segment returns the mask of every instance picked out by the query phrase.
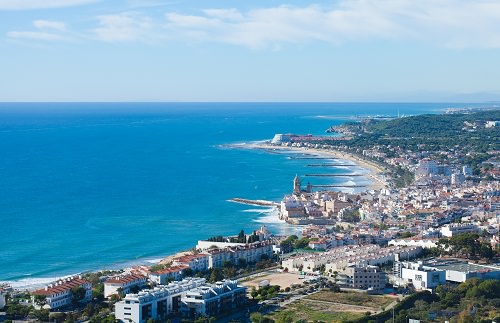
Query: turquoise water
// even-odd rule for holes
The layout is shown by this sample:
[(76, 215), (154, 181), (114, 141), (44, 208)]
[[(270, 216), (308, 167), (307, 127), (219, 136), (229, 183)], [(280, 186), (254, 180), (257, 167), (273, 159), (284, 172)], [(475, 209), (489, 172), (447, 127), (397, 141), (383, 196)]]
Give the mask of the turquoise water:
[[(293, 176), (306, 173), (305, 160), (292, 159), (286, 154), (272, 154), (253, 150), (224, 148), (219, 145), (270, 139), (276, 133), (303, 133), (322, 134), (325, 129), (352, 115), (398, 114), (434, 113), (448, 107), (460, 107), (464, 104), (383, 104), (379, 103), (319, 104), (302, 103), (290, 104), (193, 103), (165, 104), (98, 104), (15, 104), (1, 103), (0, 108), (0, 225), (0, 281), (32, 281), (159, 258), (173, 252), (193, 247), (198, 239), (213, 235), (237, 233), (241, 229), (254, 230), (262, 223), (268, 223), (274, 232), (283, 233), (295, 229), (278, 223), (269, 209), (235, 204), (226, 201), (234, 197), (277, 200), (290, 191)], [(318, 181), (334, 183), (335, 179), (327, 178)], [(338, 116), (342, 118), (327, 118), (323, 116)], [(342, 173), (350, 170), (338, 169)]]

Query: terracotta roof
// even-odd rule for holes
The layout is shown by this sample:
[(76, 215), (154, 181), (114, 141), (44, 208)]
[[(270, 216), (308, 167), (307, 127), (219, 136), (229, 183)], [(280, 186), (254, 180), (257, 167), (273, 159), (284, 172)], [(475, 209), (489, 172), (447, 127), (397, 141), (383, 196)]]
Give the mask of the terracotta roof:
[(189, 268), (189, 266), (183, 265), (178, 265), (180, 266), (175, 266), (167, 268), (150, 273), (154, 275), (159, 275), (172, 273), (179, 272), (185, 269)]
[(47, 287), (47, 290), (43, 289), (40, 289), (33, 292), (33, 294), (38, 295), (46, 295), (48, 296), (60, 293), (66, 292), (71, 289), (75, 287), (79, 287), (84, 285), (86, 284), (90, 284), (90, 282), (84, 279), (77, 278), (69, 281), (60, 281), (53, 283), (54, 287)]
[(144, 277), (146, 276), (134, 274), (128, 274), (130, 275), (119, 276), (108, 279), (103, 283), (107, 284), (105, 283), (112, 284), (123, 284), (139, 280), (146, 278)]
[(173, 259), (173, 261), (178, 262), (189, 262), (195, 259), (204, 258), (205, 258), (209, 255), (203, 254), (198, 254), (194, 255), (187, 255), (179, 257)]

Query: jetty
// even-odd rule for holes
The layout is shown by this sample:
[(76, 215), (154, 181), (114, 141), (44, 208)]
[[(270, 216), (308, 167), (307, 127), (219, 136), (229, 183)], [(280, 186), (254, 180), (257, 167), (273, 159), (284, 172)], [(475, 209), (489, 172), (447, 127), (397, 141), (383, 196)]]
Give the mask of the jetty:
[(347, 167), (347, 166), (351, 167), (358, 166), (354, 164), (308, 164), (305, 166), (310, 167), (338, 167), (342, 166)]
[(231, 202), (249, 205), (262, 206), (266, 206), (279, 207), (280, 205), (281, 204), (276, 202), (264, 200), (253, 200), (241, 198), (233, 198), (229, 200)]
[(327, 188), (360, 188), (367, 187), (367, 185), (311, 185), (312, 187)]
[(336, 157), (291, 157), (291, 159), (302, 159), (309, 160), (307, 159), (316, 160), (326, 160), (339, 159)]
[(303, 176), (308, 177), (353, 177), (366, 176), (366, 174), (352, 173), (354, 174), (306, 174)]

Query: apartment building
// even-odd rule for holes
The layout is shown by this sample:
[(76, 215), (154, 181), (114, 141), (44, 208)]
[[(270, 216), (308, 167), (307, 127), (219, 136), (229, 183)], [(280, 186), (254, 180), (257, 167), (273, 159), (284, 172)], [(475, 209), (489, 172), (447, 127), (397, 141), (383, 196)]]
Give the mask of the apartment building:
[(45, 300), (43, 308), (54, 309), (62, 307), (71, 304), (73, 300), (73, 296), (72, 289), (80, 287), (84, 288), (85, 294), (82, 301), (89, 301), (92, 297), (92, 283), (84, 279), (80, 276), (55, 281), (42, 289), (37, 290), (32, 293), (32, 302), (36, 309), (42, 307), (35, 302), (35, 295), (41, 295), (45, 296)]
[(393, 266), (394, 284), (398, 286), (412, 286), (417, 290), (431, 290), (442, 284), (446, 283), (445, 271), (429, 267), (423, 265), (423, 262), (402, 262), (396, 261)]
[(201, 316), (205, 317), (214, 316), (234, 310), (246, 303), (246, 288), (237, 284), (237, 281), (229, 280), (225, 280), (211, 285), (202, 286), (187, 292), (181, 299), (181, 311), (183, 316), (192, 319)]
[(183, 271), (188, 268), (190, 267), (185, 265), (181, 265), (179, 266), (173, 266), (153, 272), (152, 271), (149, 275), (150, 281), (159, 285), (164, 285), (168, 283), (170, 281), (174, 281), (181, 280), (183, 276)]
[(386, 282), (386, 276), (385, 272), (381, 271), (379, 267), (370, 265), (366, 266), (350, 265), (344, 269), (337, 274), (337, 283), (340, 285), (352, 288), (360, 289), (364, 289), (374, 291), (380, 291), (384, 289)]
[(115, 304), (115, 319), (120, 322), (143, 323), (149, 319), (160, 320), (165, 319), (169, 314), (180, 313), (181, 305), (181, 297), (187, 292), (198, 287), (205, 285), (205, 278), (189, 278), (178, 282), (174, 282), (164, 286), (157, 287), (153, 289), (141, 291), (137, 294), (127, 294), (123, 300)]
[(108, 297), (114, 294), (118, 294), (120, 292), (126, 294), (130, 292), (135, 286), (139, 288), (145, 285), (148, 277), (142, 275), (136, 274), (128, 274), (109, 278), (104, 283), (104, 296)]
[(157, 320), (165, 320), (169, 315), (174, 314), (181, 315), (188, 318), (195, 318), (201, 316), (214, 316), (237, 308), (246, 302), (246, 288), (242, 286), (237, 285), (237, 281), (226, 280), (212, 284), (207, 284), (204, 278), (189, 278), (179, 282), (175, 282), (149, 290), (142, 291), (137, 294), (127, 294), (123, 300), (115, 304), (115, 317), (118, 322), (143, 323), (150, 319)]

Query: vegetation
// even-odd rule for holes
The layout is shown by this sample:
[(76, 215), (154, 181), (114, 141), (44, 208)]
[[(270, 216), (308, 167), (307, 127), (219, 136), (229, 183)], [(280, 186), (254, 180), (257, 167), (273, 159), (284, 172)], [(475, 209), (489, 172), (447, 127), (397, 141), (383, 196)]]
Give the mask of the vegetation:
[(352, 138), (347, 147), (343, 141), (324, 143), (342, 149), (346, 149), (351, 153), (376, 163), (382, 163), (392, 178), (392, 182), (395, 187), (401, 187), (408, 186), (414, 179), (414, 174), (404, 167), (391, 165), (385, 162), (385, 157), (369, 157), (360, 155), (363, 150), (375, 148), (387, 158), (400, 157), (403, 153), (425, 151), (427, 155), (439, 163), (467, 165), (471, 166), (474, 175), (483, 175), (488, 178), (488, 172), (493, 168), (493, 164), (488, 161), (492, 158), (496, 158), (495, 151), (500, 150), (500, 127), (485, 128), (484, 122), (490, 120), (499, 120), (500, 109), (467, 114), (439, 114), (414, 116), (389, 120), (381, 120), (371, 119), (360, 122), (349, 122), (340, 127), (333, 127)]
[[(470, 279), (465, 282), (458, 285), (451, 285), (453, 284), (439, 286), (436, 290), (436, 294), (432, 294), (428, 292), (420, 292), (407, 297), (402, 301), (396, 305), (394, 311), (396, 323), (408, 322), (408, 318), (424, 320), (426, 322), (440, 322), (447, 320), (453, 323), (464, 322), (488, 322), (500, 318), (500, 280), (487, 280), (481, 281), (477, 279)], [(378, 314), (370, 316), (368, 319), (374, 322), (392, 322), (392, 309)], [(352, 320), (352, 322), (367, 322), (366, 318), (364, 319)]]
[(275, 297), (280, 290), (280, 286), (276, 285), (267, 285), (269, 286), (264, 286), (257, 289), (253, 286), (250, 293), (251, 297), (256, 300), (261, 301), (269, 299)]
[(470, 233), (465, 233), (456, 235), (450, 238), (441, 238), (438, 242), (438, 254), (448, 254), (459, 257), (464, 257), (470, 259), (475, 259), (478, 257), (490, 259), (495, 255), (490, 244), (489, 243), (480, 241), (480, 238), (478, 234)]
[(389, 297), (376, 295), (370, 295), (366, 293), (352, 292), (342, 292), (320, 291), (320, 292), (306, 296), (307, 299), (317, 300), (327, 302), (339, 303), (359, 306), (374, 307), (385, 307), (395, 300), (393, 297)]
[(282, 248), (283, 252), (287, 253), (292, 251), (295, 249), (307, 249), (310, 241), (311, 241), (311, 239), (304, 237), (299, 239), (296, 235), (291, 235), (284, 240), (280, 243), (280, 247)]
[(355, 209), (345, 210), (343, 211), (342, 215), (342, 219), (344, 222), (355, 223), (359, 222), (361, 218), (360, 216), (359, 209), (360, 208), (353, 208)]
[(285, 309), (270, 315), (271, 319), (275, 322), (291, 323), (292, 322), (345, 322), (351, 319), (364, 317), (364, 313), (345, 311), (332, 304), (332, 305), (326, 303), (314, 302), (304, 300), (300, 300), (288, 305)]
[(241, 243), (251, 243), (260, 241), (260, 239), (258, 235), (257, 235), (255, 231), (250, 235), (249, 235), (247, 239), (245, 232), (242, 229), (236, 237), (230, 237), (226, 238), (220, 235), (211, 237), (207, 239), (207, 241), (216, 242), (222, 242)]

